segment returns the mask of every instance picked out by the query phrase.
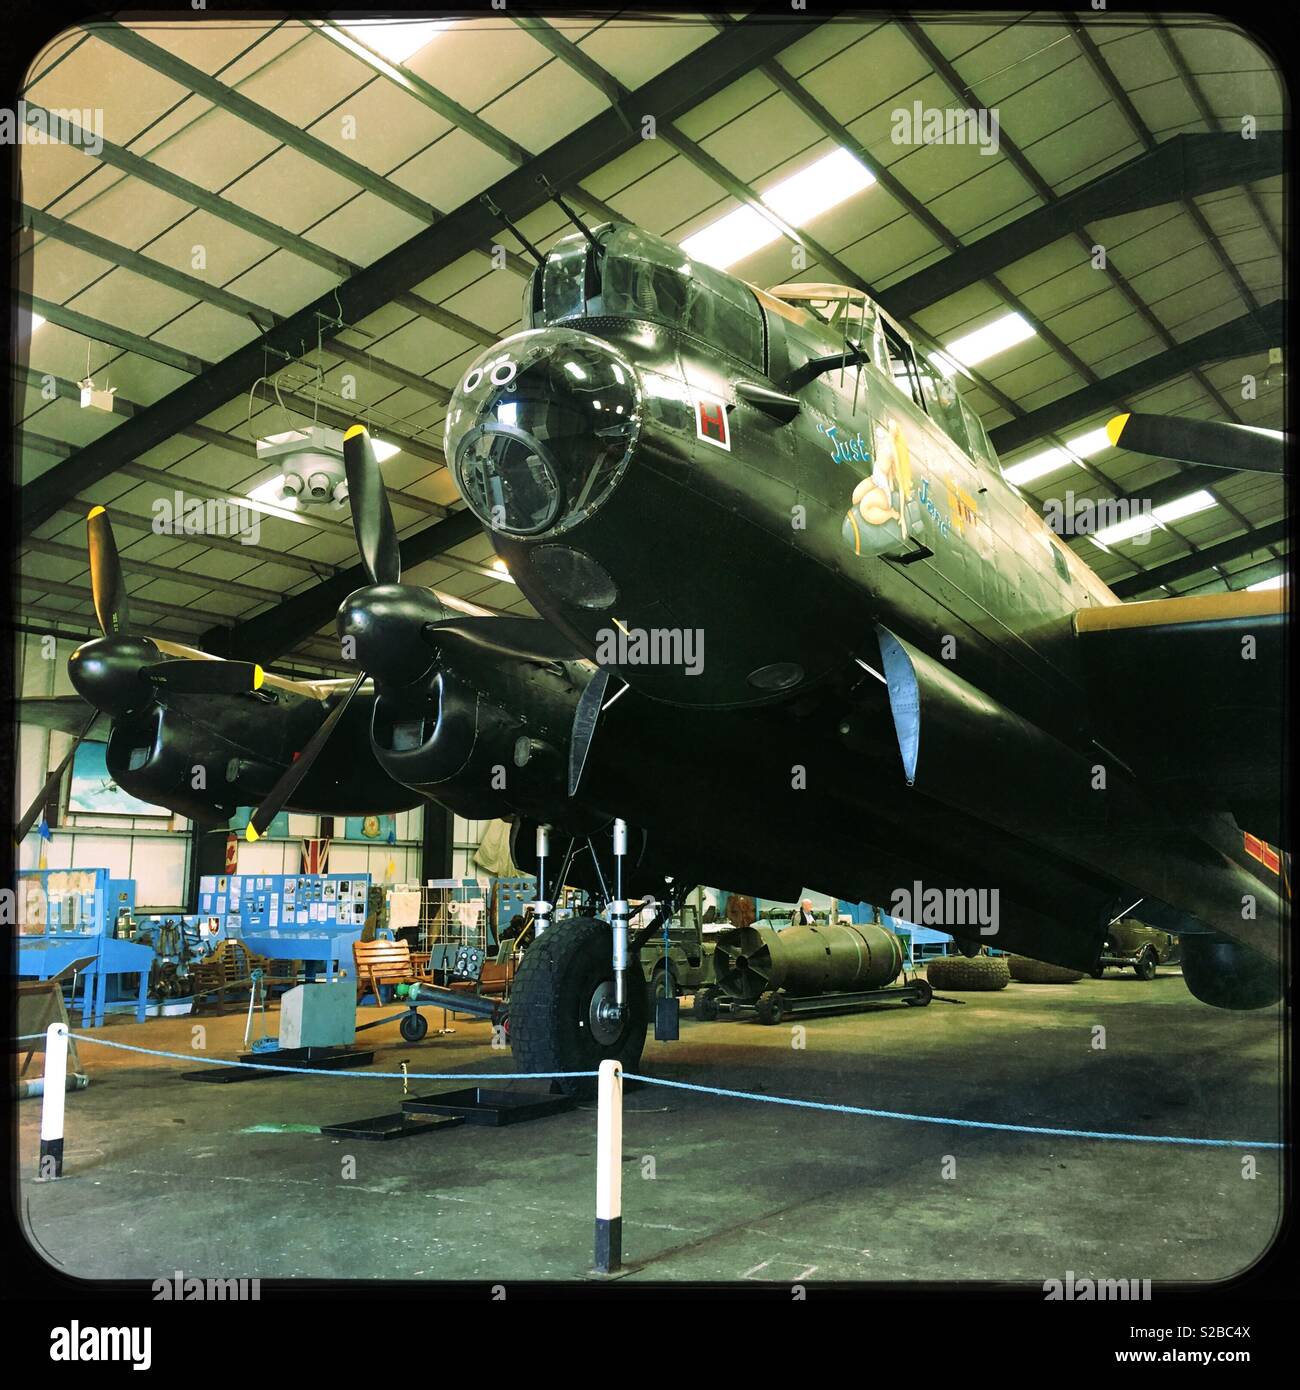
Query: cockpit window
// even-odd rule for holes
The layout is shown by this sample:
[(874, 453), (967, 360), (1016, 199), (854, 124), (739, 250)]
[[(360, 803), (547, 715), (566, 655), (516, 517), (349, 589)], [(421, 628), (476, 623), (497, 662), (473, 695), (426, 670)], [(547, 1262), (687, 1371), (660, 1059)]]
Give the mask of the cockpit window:
[(714, 269), (690, 259), (680, 248), (624, 224), (613, 227), (603, 238), (605, 253), (601, 259), (602, 309), (606, 315), (629, 315), (676, 327), (730, 356), (763, 370), (763, 320), (756, 299), (744, 284)]
[(542, 311), (545, 322), (552, 323), (583, 315), (587, 310), (585, 294), (588, 243), (580, 233), (563, 239), (555, 245), (547, 256), (543, 270)]
[(966, 454), (971, 455), (972, 449), (956, 384), (923, 354), (917, 353), (917, 361), (926, 409), (933, 420)]

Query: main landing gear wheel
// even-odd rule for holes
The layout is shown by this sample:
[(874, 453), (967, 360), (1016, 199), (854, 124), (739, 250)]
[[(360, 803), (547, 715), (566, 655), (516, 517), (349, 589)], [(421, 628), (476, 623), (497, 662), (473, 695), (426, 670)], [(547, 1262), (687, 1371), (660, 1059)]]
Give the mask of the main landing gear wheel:
[[(613, 1003), (612, 934), (609, 924), (591, 918), (570, 918), (551, 925), (522, 957), (512, 986), (510, 1004), (510, 1045), (518, 1072), (596, 1071), (602, 1059), (617, 1058), (626, 1070), (635, 1070), (644, 1048), (648, 1014), (647, 988), (637, 963), (629, 962), (624, 1015), (616, 1024), (601, 1017), (601, 1004)], [(586, 1098), (596, 1094), (596, 1079), (583, 1077), (559, 1080), (565, 1093)]]
[(429, 1025), (427, 1019), (417, 1011), (411, 1011), (403, 1015), (399, 1023), (399, 1031), (404, 1040), (411, 1043), (416, 1043), (422, 1040), (427, 1034)]

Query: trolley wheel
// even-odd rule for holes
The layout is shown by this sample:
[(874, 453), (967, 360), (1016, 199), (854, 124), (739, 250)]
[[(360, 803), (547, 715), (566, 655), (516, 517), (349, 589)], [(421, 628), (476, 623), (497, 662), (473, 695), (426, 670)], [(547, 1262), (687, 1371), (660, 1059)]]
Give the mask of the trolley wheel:
[(429, 1025), (427, 1019), (417, 1011), (411, 1010), (402, 1016), (399, 1025), (399, 1030), (403, 1039), (408, 1042), (415, 1043), (421, 1041), (427, 1034)]
[(1138, 979), (1144, 981), (1152, 981), (1156, 976), (1156, 970), (1158, 961), (1156, 953), (1153, 947), (1148, 944), (1142, 951), (1134, 968)]
[[(510, 1041), (516, 1069), (525, 1072), (595, 1072), (604, 1059), (617, 1058), (626, 1070), (635, 1071), (644, 1047), (648, 1014), (647, 990), (637, 961), (629, 961), (624, 1015), (615, 1023), (607, 1018), (601, 1006), (613, 1003), (614, 987), (609, 923), (590, 918), (571, 918), (551, 925), (522, 957), (512, 987), (510, 1002)], [(559, 1081), (565, 1093), (589, 1098), (595, 1095), (595, 1077), (564, 1078)]]
[(695, 992), (692, 1010), (693, 1017), (698, 1020), (707, 1022), (716, 1021), (719, 1016), (719, 1010), (715, 993), (711, 988), (700, 988)]
[(776, 991), (767, 991), (760, 995), (755, 1004), (755, 1009), (758, 1020), (765, 1025), (774, 1025), (780, 1022), (784, 1013), (782, 996)]
[(907, 1006), (922, 1007), (928, 1006), (932, 1000), (934, 991), (928, 980), (922, 977), (914, 977), (908, 984), (908, 988), (915, 990), (914, 994), (905, 999)]

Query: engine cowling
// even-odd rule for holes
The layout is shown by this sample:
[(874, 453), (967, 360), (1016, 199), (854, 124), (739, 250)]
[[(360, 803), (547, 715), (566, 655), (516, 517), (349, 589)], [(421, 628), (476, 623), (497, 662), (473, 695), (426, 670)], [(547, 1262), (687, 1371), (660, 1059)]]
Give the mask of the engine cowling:
[(469, 819), (487, 819), (523, 814), (576, 829), (583, 817), (567, 796), (568, 748), (579, 698), (596, 671), (588, 662), (511, 657), (448, 634), (439, 634), (437, 662), (428, 676), (403, 687), (382, 689), (376, 701), (371, 726), (372, 749), (387, 775)]

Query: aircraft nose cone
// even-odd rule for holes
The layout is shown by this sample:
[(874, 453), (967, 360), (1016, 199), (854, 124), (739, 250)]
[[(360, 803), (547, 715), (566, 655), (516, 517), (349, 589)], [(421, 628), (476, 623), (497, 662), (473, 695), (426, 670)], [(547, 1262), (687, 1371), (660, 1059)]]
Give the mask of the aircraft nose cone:
[(433, 654), (422, 635), (425, 624), (444, 620), (449, 614), (429, 591), (411, 585), (387, 584), (368, 586), (353, 592), (344, 600), (337, 614), (336, 627), (343, 657), (385, 684), (407, 685), (428, 671), (433, 662)]
[(75, 689), (92, 706), (110, 715), (124, 714), (148, 702), (152, 697), (152, 690), (142, 675), (142, 670), (159, 659), (159, 649), (145, 637), (113, 636), (94, 639), (77, 648), (68, 660), (69, 677)]
[(552, 328), (507, 339), (480, 355), (454, 394), (448, 411), (444, 449), (458, 487), (469, 508), (489, 530), (520, 538), (550, 536), (576, 527), (605, 504), (626, 471), (641, 432), (642, 388), (637, 371), (614, 346), (592, 335), (567, 328)]

